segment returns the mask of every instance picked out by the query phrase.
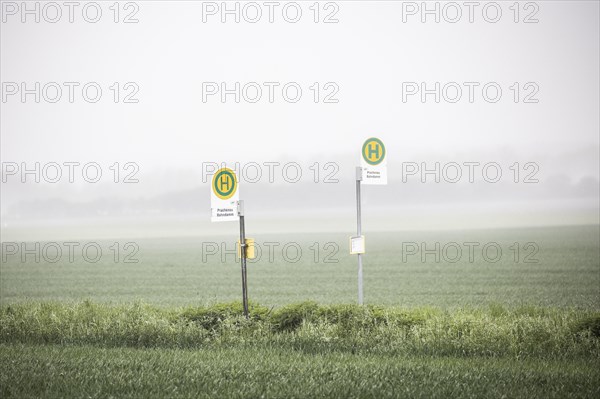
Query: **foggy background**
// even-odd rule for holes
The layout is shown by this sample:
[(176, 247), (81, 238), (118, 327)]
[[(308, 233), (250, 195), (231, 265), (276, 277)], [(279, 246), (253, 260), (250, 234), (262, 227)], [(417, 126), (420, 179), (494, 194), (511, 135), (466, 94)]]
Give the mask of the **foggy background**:
[[(0, 72), (1, 82), (42, 82), (96, 82), (104, 89), (100, 102), (87, 104), (77, 92), (73, 104), (62, 98), (57, 104), (11, 96), (1, 103), (1, 155), (4, 169), (1, 196), (2, 240), (173, 236), (215, 234), (237, 230), (236, 223), (210, 223), (210, 179), (203, 181), (203, 166), (210, 162), (246, 165), (253, 162), (262, 166), (262, 178), (256, 183), (240, 179), (240, 198), (245, 201), (248, 232), (353, 232), (355, 228), (355, 167), (359, 165), (361, 144), (371, 135), (382, 139), (387, 148), (388, 186), (363, 186), (363, 225), (364, 231), (517, 227), (599, 223), (599, 2), (539, 2), (538, 23), (515, 23), (509, 2), (501, 2), (503, 14), (499, 23), (485, 22), (478, 7), (470, 24), (465, 14), (458, 23), (420, 21), (420, 13), (403, 20), (403, 2), (336, 1), (338, 23), (314, 23), (309, 3), (300, 2), (303, 14), (299, 23), (287, 23), (276, 10), (273, 24), (264, 15), (259, 23), (220, 21), (220, 13), (203, 20), (202, 2), (138, 2), (137, 24), (114, 23), (109, 2), (102, 2), (102, 20), (87, 24), (76, 11), (73, 24), (63, 19), (56, 23), (21, 22), (20, 15), (2, 15)], [(420, 101), (418, 95), (402, 101), (402, 82), (435, 83), (459, 82), (497, 82), (503, 89), (501, 101), (488, 104), (478, 93), (471, 104), (464, 97), (457, 103)], [(257, 103), (226, 101), (214, 95), (203, 103), (202, 82), (228, 83), (297, 82), (304, 90), (298, 103), (286, 103), (278, 90), (273, 104), (263, 98)], [(35, 183), (30, 175), (24, 184), (20, 175), (6, 175), (7, 162), (32, 168), (34, 163), (97, 162), (104, 176), (98, 183), (88, 183), (76, 174), (75, 182)], [(403, 162), (433, 167), (434, 163), (497, 162), (504, 173), (497, 183), (485, 182), (478, 168), (473, 184), (465, 176), (456, 184), (430, 177), (422, 184), (420, 173), (403, 181)], [(522, 85), (533, 81), (539, 86), (538, 103), (513, 102), (512, 83)], [(322, 86), (330, 81), (338, 85), (337, 103), (314, 102), (310, 88), (317, 81)], [(113, 102), (112, 83), (136, 82), (138, 103)], [(137, 183), (114, 183), (110, 165), (120, 162), (121, 181), (126, 173), (122, 166), (130, 161), (138, 166)], [(300, 166), (303, 178), (292, 184), (282, 175), (282, 165), (293, 162)], [(523, 183), (526, 162), (537, 164), (536, 183)], [(280, 162), (270, 183), (264, 162)], [(517, 184), (510, 166), (518, 162), (522, 170)], [(323, 182), (331, 171), (336, 182)], [(315, 162), (320, 173), (315, 183)]]

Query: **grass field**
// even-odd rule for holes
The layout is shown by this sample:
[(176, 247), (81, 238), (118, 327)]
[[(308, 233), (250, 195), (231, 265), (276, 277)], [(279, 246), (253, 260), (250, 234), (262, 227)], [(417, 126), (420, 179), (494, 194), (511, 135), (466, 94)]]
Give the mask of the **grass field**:
[[(303, 253), (296, 263), (275, 250), (272, 263), (264, 253), (261, 260), (249, 266), (250, 297), (253, 302), (251, 321), (243, 319), (239, 302), (240, 292), (239, 265), (230, 254), (223, 263), (218, 253), (203, 260), (202, 239), (119, 240), (121, 246), (130, 240), (139, 244), (138, 263), (114, 262), (109, 242), (100, 243), (108, 254), (96, 263), (63, 260), (51, 263), (8, 257), (1, 267), (0, 348), (0, 397), (375, 397), (520, 397), (600, 397), (600, 237), (598, 226), (574, 227), (427, 233), (368, 233), (365, 261), (365, 288), (367, 307), (354, 306), (356, 295), (356, 258), (347, 254), (347, 235), (255, 237), (258, 242), (298, 243)], [(403, 243), (427, 243), (428, 248), (454, 242), (497, 243), (503, 254), (496, 263), (483, 259), (481, 251), (475, 251), (473, 263), (465, 253), (456, 263), (430, 253), (423, 262), (420, 255), (402, 255)], [(524, 246), (533, 242), (539, 249), (533, 256)], [(228, 249), (232, 249), (233, 236), (210, 240), (228, 242)], [(521, 249), (516, 259), (513, 243), (518, 242)], [(338, 244), (339, 253), (334, 252), (328, 241)], [(338, 263), (324, 263), (325, 255)], [(523, 262), (526, 254), (536, 263)]]
[[(364, 257), (365, 303), (377, 304), (454, 308), (464, 306), (486, 306), (492, 302), (516, 306), (526, 304), (591, 308), (600, 309), (600, 231), (598, 226), (450, 232), (367, 233), (367, 253)], [(227, 237), (138, 240), (117, 240), (121, 246), (120, 261), (115, 264), (110, 242), (100, 242), (104, 256), (96, 263), (85, 263), (80, 248), (89, 241), (82, 241), (72, 263), (65, 252), (60, 261), (35, 263), (31, 255), (24, 264), (18, 255), (8, 257), (1, 269), (1, 298), (3, 303), (33, 300), (79, 301), (83, 299), (117, 303), (139, 300), (149, 303), (170, 306), (193, 305), (240, 300), (240, 266), (231, 253), (222, 261), (220, 253), (203, 258), (203, 242), (223, 243), (230, 251), (234, 249), (237, 231), (232, 225), (232, 235)], [(356, 303), (356, 256), (348, 254), (348, 234), (259, 236), (248, 233), (260, 243), (277, 242), (271, 263), (266, 249), (259, 261), (249, 265), (249, 292), (251, 300), (266, 305), (281, 305), (309, 300), (325, 303)], [(480, 244), (474, 252), (474, 261), (470, 263), (467, 247), (456, 263), (445, 262), (442, 255), (438, 264), (432, 254), (422, 262), (420, 254), (402, 257), (402, 243), (425, 243), (430, 250), (436, 241), (440, 244), (474, 242)], [(503, 255), (496, 263), (486, 262), (482, 255), (482, 247), (487, 243), (498, 243)], [(123, 244), (130, 241), (139, 244), (138, 263), (124, 263)], [(303, 254), (296, 263), (287, 262), (281, 249), (289, 243), (298, 243)], [(530, 259), (538, 263), (524, 263), (525, 257), (534, 251), (522, 249), (526, 243), (534, 243), (540, 249)], [(515, 251), (511, 249), (515, 242), (520, 244), (519, 262), (515, 262)], [(329, 242), (337, 244), (339, 251), (334, 255), (335, 246), (324, 247)], [(327, 255), (338, 263), (325, 263)], [(294, 257), (294, 250), (290, 246), (288, 259)], [(317, 255), (314, 242), (320, 249)]]
[(150, 349), (45, 346), (1, 345), (0, 350), (2, 397), (154, 397), (247, 398), (270, 397), (323, 398), (380, 398), (389, 397), (438, 398), (461, 397), (484, 398), (521, 397), (566, 398), (598, 398), (598, 362), (591, 365), (585, 361), (562, 362), (539, 360), (516, 361), (503, 359), (427, 357), (396, 357), (337, 353), (318, 355), (269, 349), (247, 349), (231, 348), (196, 350)]

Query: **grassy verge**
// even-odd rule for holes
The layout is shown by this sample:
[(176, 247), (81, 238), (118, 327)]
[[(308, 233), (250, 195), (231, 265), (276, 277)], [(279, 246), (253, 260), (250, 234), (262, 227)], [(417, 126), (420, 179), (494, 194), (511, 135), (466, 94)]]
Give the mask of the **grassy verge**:
[(483, 309), (463, 309), (450, 312), (432, 308), (409, 309), (346, 305), (319, 306), (311, 301), (275, 309), (252, 305), (250, 321), (240, 317), (241, 307), (239, 303), (221, 304), (206, 307), (160, 308), (138, 303), (127, 305), (108, 305), (83, 302), (76, 304), (44, 303), (17, 304), (0, 308), (0, 343), (89, 345), (103, 347), (201, 348), (230, 346), (290, 349), (316, 354), (336, 352), (401, 356), (507, 357), (520, 360), (530, 358), (553, 359), (600, 359), (600, 314), (591, 311), (524, 307), (509, 309), (496, 305)]
[(0, 397), (142, 397), (146, 398), (185, 397), (236, 398), (240, 397), (381, 398), (389, 397), (440, 398), (455, 397), (592, 398), (600, 395), (600, 316), (597, 312), (573, 309), (528, 307), (508, 308), (496, 305), (483, 309), (465, 309), (450, 311), (433, 308), (410, 309), (387, 307), (340, 305), (323, 306), (308, 302), (273, 309), (253, 304), (250, 321), (241, 317), (240, 303), (220, 304), (206, 307), (162, 308), (139, 303), (124, 305), (97, 304), (88, 301), (75, 304), (49, 303), (26, 303), (0, 307)]

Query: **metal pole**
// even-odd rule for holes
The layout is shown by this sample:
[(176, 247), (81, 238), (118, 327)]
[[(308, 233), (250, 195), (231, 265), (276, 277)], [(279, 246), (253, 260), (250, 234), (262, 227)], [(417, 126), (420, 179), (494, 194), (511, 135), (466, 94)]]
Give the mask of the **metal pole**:
[[(356, 173), (356, 189), (357, 211), (357, 236), (362, 236), (361, 215), (361, 192), (362, 168), (357, 166)], [(363, 275), (362, 258), (362, 254), (358, 253), (358, 304), (363, 306)]]
[(248, 305), (247, 280), (246, 253), (245, 232), (244, 212), (243, 207), (243, 201), (239, 201), (238, 205), (238, 209), (240, 224), (240, 250), (241, 260), (242, 282), (243, 308), (244, 317), (249, 318)]

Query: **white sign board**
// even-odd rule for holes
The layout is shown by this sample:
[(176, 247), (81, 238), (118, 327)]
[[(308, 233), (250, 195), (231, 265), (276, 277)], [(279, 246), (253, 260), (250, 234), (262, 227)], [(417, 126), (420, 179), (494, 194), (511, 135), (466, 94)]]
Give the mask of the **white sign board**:
[(376, 138), (369, 138), (364, 143), (361, 152), (362, 184), (381, 185), (387, 185), (387, 180), (386, 151), (383, 142)]
[(228, 168), (221, 168), (215, 172), (212, 179), (211, 188), (211, 222), (232, 221), (239, 221), (238, 207), (239, 195), (237, 176), (234, 171)]
[(350, 254), (364, 254), (365, 252), (365, 240), (364, 236), (357, 236), (355, 237), (350, 237)]

